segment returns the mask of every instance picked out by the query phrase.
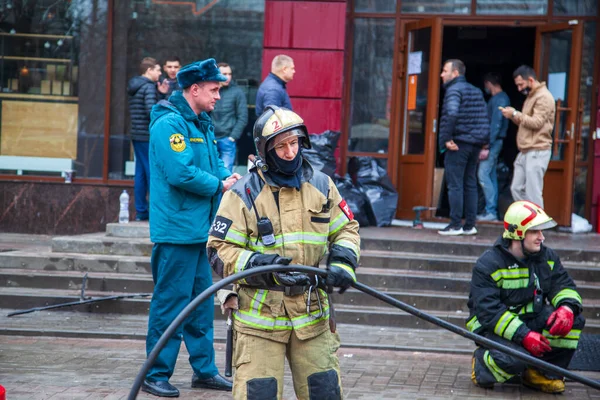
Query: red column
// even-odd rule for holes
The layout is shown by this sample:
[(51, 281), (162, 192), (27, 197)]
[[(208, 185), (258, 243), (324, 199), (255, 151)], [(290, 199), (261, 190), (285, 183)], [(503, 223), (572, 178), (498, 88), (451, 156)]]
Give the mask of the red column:
[(269, 74), (272, 58), (280, 53), (293, 57), (296, 71), (294, 79), (286, 85), (290, 96), (293, 109), (304, 119), (310, 133), (320, 133), (328, 129), (340, 130), (341, 124), (345, 21), (346, 5), (345, 0), (331, 1), (289, 1), (267, 0), (265, 4), (265, 23), (262, 78)]

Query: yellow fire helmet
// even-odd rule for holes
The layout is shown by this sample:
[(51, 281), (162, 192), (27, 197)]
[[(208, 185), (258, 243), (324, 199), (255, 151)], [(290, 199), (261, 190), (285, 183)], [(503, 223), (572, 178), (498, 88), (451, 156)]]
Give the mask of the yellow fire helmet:
[(279, 135), (287, 132), (303, 138), (302, 143), (304, 147), (310, 149), (311, 147), (307, 129), (302, 118), (294, 112), (285, 108), (272, 105), (268, 105), (263, 112), (258, 118), (254, 125), (253, 134), (255, 144), (259, 157), (266, 161), (266, 154), (268, 150), (267, 143), (274, 138)]
[(540, 206), (528, 201), (516, 201), (510, 205), (505, 214), (504, 219), (504, 229), (503, 238), (515, 240), (523, 240), (528, 230), (542, 230), (551, 228), (556, 226), (557, 224)]

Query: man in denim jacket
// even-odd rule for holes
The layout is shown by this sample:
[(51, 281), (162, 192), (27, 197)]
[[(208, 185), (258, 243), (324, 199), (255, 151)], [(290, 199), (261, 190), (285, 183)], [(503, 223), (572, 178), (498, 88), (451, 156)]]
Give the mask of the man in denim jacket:
[(484, 85), (486, 93), (492, 95), (487, 104), (487, 111), (490, 122), (490, 139), (489, 152), (487, 158), (480, 161), (478, 172), (478, 179), (483, 191), (486, 205), (484, 214), (477, 217), (478, 221), (497, 221), (498, 185), (496, 168), (498, 160), (508, 128), (508, 121), (503, 117), (501, 109), (510, 105), (510, 101), (508, 96), (502, 89), (500, 75), (493, 73), (489, 73), (484, 76)]

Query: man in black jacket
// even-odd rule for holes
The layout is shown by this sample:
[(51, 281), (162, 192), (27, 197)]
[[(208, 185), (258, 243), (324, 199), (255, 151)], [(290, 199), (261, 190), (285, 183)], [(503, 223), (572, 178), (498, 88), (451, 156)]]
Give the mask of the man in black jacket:
[[(448, 188), (448, 195), (450, 206), (450, 224), (438, 233), (442, 235), (474, 235), (478, 233), (475, 225), (477, 210), (477, 164), (481, 150), (489, 145), (489, 121), (485, 102), (481, 90), (468, 83), (464, 76), (466, 69), (462, 61), (455, 59), (445, 61), (441, 76), (445, 93), (440, 122), (439, 145), (442, 152), (447, 152), (445, 156), (445, 176)], [(461, 221), (464, 212), (465, 216), (465, 223), (463, 227)]]
[[(517, 201), (508, 208), (504, 220), (504, 232), (495, 245), (478, 259), (474, 267), (468, 304), (470, 315), (466, 324), (468, 329), (485, 337), (563, 368), (567, 368), (576, 349), (585, 321), (582, 315), (582, 301), (573, 281), (562, 265), (559, 257), (554, 251), (543, 245), (544, 237), (542, 231), (556, 226), (556, 222), (538, 206), (528, 201)], [(520, 375), (525, 385), (548, 393), (559, 393), (565, 390), (563, 377), (552, 373), (542, 372), (527, 366), (524, 362), (499, 351), (478, 347), (475, 351), (472, 363), (472, 380), (475, 385), (487, 388)]]
[(221, 62), (218, 65), (220, 71), (228, 80), (225, 82), (221, 82), (220, 94), (221, 98), (216, 104), (214, 110), (211, 115), (215, 126), (215, 136), (217, 140), (217, 147), (220, 157), (223, 161), (225, 168), (232, 172), (236, 156), (236, 143), (240, 138), (247, 123), (248, 119), (248, 113), (246, 96), (242, 90), (232, 79), (232, 70), (228, 63)]
[(152, 108), (158, 101), (157, 83), (161, 73), (161, 68), (155, 58), (147, 57), (142, 60), (139, 68), (141, 75), (133, 78), (129, 81), (127, 90), (129, 98), (129, 106), (131, 127), (130, 133), (136, 160), (134, 183), (134, 191), (136, 214), (136, 220), (148, 220), (149, 215), (147, 195), (148, 195), (150, 178), (149, 173), (149, 131), (150, 115)]

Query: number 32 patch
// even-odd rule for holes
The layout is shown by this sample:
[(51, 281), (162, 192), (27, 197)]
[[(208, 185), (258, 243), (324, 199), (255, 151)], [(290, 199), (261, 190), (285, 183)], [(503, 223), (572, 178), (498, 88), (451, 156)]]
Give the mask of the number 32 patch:
[(224, 240), (229, 229), (232, 223), (232, 221), (226, 218), (221, 216), (217, 216), (214, 221), (209, 231), (209, 235), (216, 237), (220, 239)]

